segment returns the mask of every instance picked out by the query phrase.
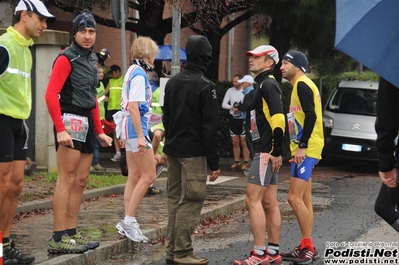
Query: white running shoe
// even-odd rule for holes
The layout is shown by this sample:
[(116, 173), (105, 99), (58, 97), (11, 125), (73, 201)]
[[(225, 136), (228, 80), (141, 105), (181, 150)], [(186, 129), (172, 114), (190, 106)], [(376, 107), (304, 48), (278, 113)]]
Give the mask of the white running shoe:
[(120, 153), (116, 153), (113, 157), (112, 159), (111, 157), (111, 161), (115, 162), (119, 162), (120, 160), (121, 154)]
[(116, 226), (117, 229), (119, 234), (127, 237), (131, 240), (135, 242), (142, 242), (146, 243), (148, 240), (148, 238), (143, 235), (139, 228), (139, 224), (137, 223), (132, 223), (134, 222), (127, 223), (123, 220), (121, 220)]
[(122, 223), (124, 222), (124, 219), (120, 219), (122, 220), (116, 225), (116, 230), (117, 228), (118, 234), (120, 234), (122, 236), (126, 236), (121, 224)]

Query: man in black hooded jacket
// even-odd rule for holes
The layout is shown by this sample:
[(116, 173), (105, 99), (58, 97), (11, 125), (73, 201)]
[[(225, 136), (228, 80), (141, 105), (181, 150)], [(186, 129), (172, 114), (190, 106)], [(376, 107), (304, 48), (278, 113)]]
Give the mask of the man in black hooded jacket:
[(399, 107), (398, 103), (399, 97), (399, 88), (381, 77), (379, 83), (377, 102), (377, 117), (375, 125), (377, 136), (376, 145), (378, 153), (379, 163), (379, 175), (382, 181), (383, 182), (375, 204), (375, 212), (398, 232), (399, 232), (399, 212), (396, 210), (399, 203), (399, 188), (398, 184), (399, 172), (399, 145), (398, 141), (399, 127)]
[(168, 213), (166, 263), (171, 264), (209, 264), (208, 260), (194, 255), (191, 235), (200, 221), (200, 213), (202, 209), (206, 193), (207, 167), (211, 170), (209, 180), (213, 181), (217, 179), (220, 173), (218, 151), (218, 137), (220, 124), (219, 111), (215, 84), (204, 76), (211, 61), (212, 55), (212, 48), (208, 40), (204, 36), (194, 35), (189, 37), (186, 47), (187, 59), (187, 64), (183, 71), (172, 77), (166, 84), (163, 111), (163, 122), (165, 129), (165, 143), (163, 151), (168, 156), (167, 201)]

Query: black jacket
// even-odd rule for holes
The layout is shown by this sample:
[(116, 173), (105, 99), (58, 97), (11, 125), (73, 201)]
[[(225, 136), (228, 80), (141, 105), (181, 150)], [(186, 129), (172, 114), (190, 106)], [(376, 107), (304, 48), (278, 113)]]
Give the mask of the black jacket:
[(163, 122), (165, 130), (165, 144), (163, 150), (165, 154), (176, 157), (187, 157), (206, 156), (207, 162), (210, 169), (214, 171), (219, 169), (218, 145), (219, 129), (220, 125), (219, 110), (215, 84), (204, 76), (212, 57), (212, 48), (207, 39), (201, 35), (190, 36), (186, 45), (187, 60), (187, 64), (183, 71), (172, 77), (166, 84), (163, 111)]
[(257, 140), (253, 141), (253, 148), (255, 153), (266, 152), (276, 157), (282, 155), (285, 124), (285, 116), (283, 112), (282, 99), (282, 91), (273, 75), (273, 70), (268, 70), (258, 74), (255, 78), (257, 84), (256, 89), (257, 92), (254, 97), (252, 109), (256, 111), (256, 123), (261, 137)]
[(395, 140), (399, 132), (399, 89), (387, 81), (380, 77), (377, 101), (377, 117), (375, 127), (377, 134), (376, 146), (377, 148), (379, 159), (379, 171), (384, 172), (390, 172), (394, 167), (399, 168), (399, 145), (397, 140), (395, 144)]

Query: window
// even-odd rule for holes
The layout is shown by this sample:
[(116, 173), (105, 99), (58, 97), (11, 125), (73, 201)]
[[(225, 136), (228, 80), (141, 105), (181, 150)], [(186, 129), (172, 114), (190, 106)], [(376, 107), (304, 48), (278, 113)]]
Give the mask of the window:
[(355, 114), (360, 115), (376, 116), (376, 110), (377, 90), (368, 89), (352, 88), (346, 88), (340, 87), (335, 91), (327, 105), (327, 110), (337, 113)]

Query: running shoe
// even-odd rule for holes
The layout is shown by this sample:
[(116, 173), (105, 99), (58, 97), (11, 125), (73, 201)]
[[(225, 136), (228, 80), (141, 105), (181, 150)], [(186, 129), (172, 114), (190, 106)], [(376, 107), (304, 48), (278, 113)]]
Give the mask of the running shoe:
[(102, 167), (101, 165), (97, 164), (98, 165), (91, 166), (91, 171), (106, 171), (106, 168)]
[(241, 165), (241, 169), (239, 169), (243, 172), (244, 172), (249, 169), (249, 167), (248, 163), (245, 163)]
[(239, 171), (240, 170), (240, 166), (239, 163), (234, 163), (229, 169), (229, 171)]
[(274, 255), (272, 255), (267, 252), (266, 253), (267, 256), (269, 260), (270, 265), (271, 264), (281, 264), (282, 260), (282, 258), (280, 254), (278, 253)]
[(84, 246), (88, 249), (93, 249), (97, 248), (100, 244), (100, 243), (95, 241), (91, 242), (83, 236), (82, 236), (80, 232), (78, 232), (78, 233), (72, 236), (71, 235), (71, 239), (75, 240), (76, 244)]
[(311, 264), (313, 261), (318, 259), (319, 257), (318, 253), (316, 249), (315, 248), (313, 252), (309, 247), (305, 247), (304, 249), (300, 250), (300, 257), (294, 259), (293, 262), (294, 265), (302, 265)]
[(147, 195), (151, 195), (162, 194), (162, 190), (161, 190), (157, 188), (155, 187), (157, 186), (151, 185), (148, 189), (146, 193)]
[(55, 242), (53, 238), (50, 240), (48, 246), (47, 250), (49, 253), (58, 254), (56, 253), (65, 254), (74, 254), (83, 253), (87, 251), (88, 250), (86, 246), (80, 245), (77, 244), (76, 241), (67, 235), (63, 235), (60, 242)]
[(135, 242), (144, 242), (144, 243), (148, 241), (148, 238), (144, 236), (139, 228), (139, 224), (137, 223), (129, 222), (131, 223), (124, 223), (126, 222), (122, 219), (116, 226), (117, 230), (120, 235), (128, 237), (131, 240)]
[[(281, 255), (283, 261), (293, 261), (298, 258), (302, 257), (302, 250), (301, 250), (298, 245), (297, 247), (295, 247), (293, 251), (289, 252), (285, 252), (279, 254)], [(314, 253), (314, 259), (312, 260), (315, 260), (319, 258), (318, 252), (315, 248)]]
[[(23, 254), (15, 248), (15, 244), (11, 239), (9, 243), (7, 246), (3, 246), (3, 252), (4, 264), (29, 264), (33, 262), (34, 262), (35, 258), (33, 255), (27, 254)], [(16, 259), (17, 263), (14, 263)]]
[(20, 264), (18, 262), (18, 260), (14, 259), (10, 259), (3, 257), (3, 265), (16, 265)]
[(111, 157), (111, 161), (115, 162), (119, 162), (121, 157), (121, 154), (120, 153), (116, 153), (113, 157), (112, 159)]
[(234, 261), (234, 265), (268, 265), (269, 263), (269, 259), (267, 254), (266, 254), (262, 256), (257, 255), (255, 251), (251, 249), (250, 256), (248, 257), (244, 260), (236, 260)]
[(121, 220), (116, 226), (117, 231), (119, 235), (124, 236), (126, 236), (124, 230), (122, 228), (122, 224), (124, 221), (124, 219), (121, 219)]
[(299, 258), (300, 256), (300, 250), (298, 245), (297, 247), (295, 247), (293, 251), (289, 252), (284, 252), (280, 253), (281, 256), (284, 261), (293, 261), (295, 258)]

